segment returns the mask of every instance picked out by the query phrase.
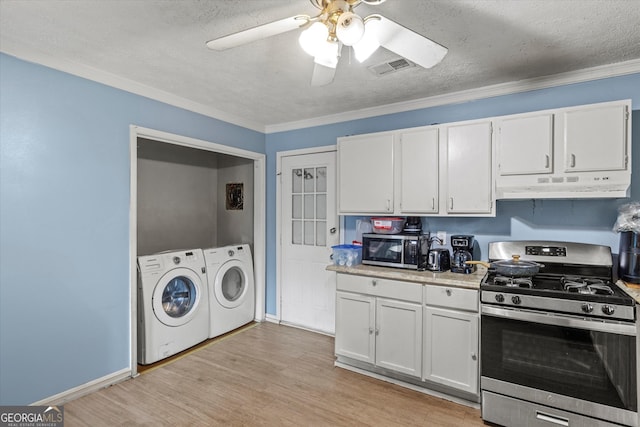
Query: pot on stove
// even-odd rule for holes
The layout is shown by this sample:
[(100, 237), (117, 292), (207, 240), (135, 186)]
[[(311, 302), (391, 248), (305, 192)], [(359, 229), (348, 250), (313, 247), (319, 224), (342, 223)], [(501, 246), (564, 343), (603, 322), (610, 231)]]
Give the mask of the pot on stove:
[(528, 277), (533, 276), (538, 273), (540, 267), (544, 267), (544, 265), (531, 261), (524, 261), (520, 260), (520, 255), (513, 255), (511, 260), (501, 260), (492, 262), (474, 261), (466, 261), (466, 264), (479, 264), (496, 271), (500, 275), (511, 277)]

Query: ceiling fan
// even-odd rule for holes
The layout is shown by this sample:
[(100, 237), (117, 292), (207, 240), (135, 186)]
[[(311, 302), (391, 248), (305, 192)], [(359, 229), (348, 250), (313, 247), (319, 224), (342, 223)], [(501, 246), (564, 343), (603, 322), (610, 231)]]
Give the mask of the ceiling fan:
[(360, 62), (365, 61), (377, 48), (381, 46), (425, 68), (431, 68), (442, 60), (448, 51), (445, 47), (389, 19), (377, 14), (373, 14), (363, 18), (353, 12), (354, 8), (362, 3), (370, 5), (379, 5), (386, 0), (310, 0), (313, 6), (321, 10), (317, 16), (298, 15), (258, 26), (211, 40), (206, 43), (208, 48), (220, 51), (235, 47), (300, 28), (304, 28), (299, 37), (300, 46), (314, 58), (314, 69), (311, 84), (315, 86), (325, 85), (333, 81), (343, 45), (352, 46), (356, 59)]

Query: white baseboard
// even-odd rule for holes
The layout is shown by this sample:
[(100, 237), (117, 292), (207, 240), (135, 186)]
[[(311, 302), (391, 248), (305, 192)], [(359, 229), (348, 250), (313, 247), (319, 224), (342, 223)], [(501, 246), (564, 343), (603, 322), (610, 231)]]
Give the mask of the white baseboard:
[(110, 386), (128, 379), (132, 377), (132, 371), (129, 367), (97, 379), (62, 392), (39, 401), (32, 403), (32, 405), (39, 406), (53, 406), (62, 405), (67, 402), (71, 401), (106, 387)]
[(280, 320), (274, 315), (266, 313), (264, 321), (278, 324), (280, 323)]

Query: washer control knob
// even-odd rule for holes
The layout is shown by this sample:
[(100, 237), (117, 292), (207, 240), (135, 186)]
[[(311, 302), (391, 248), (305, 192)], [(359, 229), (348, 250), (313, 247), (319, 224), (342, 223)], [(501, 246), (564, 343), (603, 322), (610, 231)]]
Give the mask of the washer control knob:
[(593, 307), (591, 304), (587, 303), (583, 303), (581, 307), (582, 311), (586, 313), (590, 313), (593, 311)]
[(495, 296), (495, 300), (500, 303), (504, 302), (504, 296), (501, 294), (496, 294)]
[(603, 305), (602, 308), (602, 312), (606, 315), (613, 315), (615, 311), (615, 307), (610, 305)]
[(511, 299), (512, 303), (516, 305), (520, 304), (521, 302), (521, 298), (518, 296), (513, 296)]
[(229, 257), (233, 257), (235, 254), (236, 253), (232, 250), (229, 250), (228, 253)]
[(180, 257), (176, 256), (174, 256), (173, 259), (174, 264), (180, 264), (181, 260)]

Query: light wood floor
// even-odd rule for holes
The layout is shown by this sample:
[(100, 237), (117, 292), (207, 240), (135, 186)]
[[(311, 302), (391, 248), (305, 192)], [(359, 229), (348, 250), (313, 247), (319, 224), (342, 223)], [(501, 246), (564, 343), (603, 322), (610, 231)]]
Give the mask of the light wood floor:
[(333, 366), (333, 338), (299, 329), (267, 323), (261, 323), (212, 343), (166, 365), (145, 371), (142, 375), (64, 404), (65, 426), (210, 426), (215, 425), (316, 426), (483, 426), (479, 410), (460, 405)]

